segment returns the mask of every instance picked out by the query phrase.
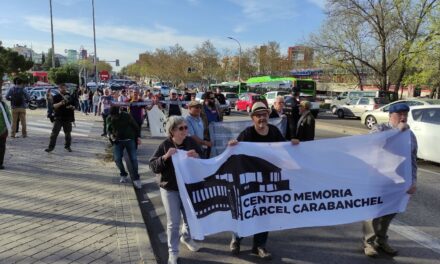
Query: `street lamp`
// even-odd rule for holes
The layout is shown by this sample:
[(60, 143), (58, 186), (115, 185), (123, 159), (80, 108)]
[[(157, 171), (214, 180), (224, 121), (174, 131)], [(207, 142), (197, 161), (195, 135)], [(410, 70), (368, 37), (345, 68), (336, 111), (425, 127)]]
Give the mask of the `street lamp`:
[(236, 41), (239, 46), (239, 50), (238, 65), (238, 74), (239, 90), (239, 95), (241, 92), (241, 46), (240, 42), (236, 39), (232, 37), (228, 37), (228, 39), (230, 39)]
[(92, 6), (93, 24), (93, 28), (94, 46), (94, 65), (95, 81), (96, 89), (98, 89), (97, 74), (97, 64), (96, 66), (97, 61), (96, 42), (95, 25), (95, 15), (94, 0), (92, 0)]
[(55, 68), (55, 58), (54, 41), (53, 27), (53, 23), (52, 6), (52, 0), (49, 0), (50, 7), (50, 11), (51, 27), (51, 34), (52, 50), (52, 68)]

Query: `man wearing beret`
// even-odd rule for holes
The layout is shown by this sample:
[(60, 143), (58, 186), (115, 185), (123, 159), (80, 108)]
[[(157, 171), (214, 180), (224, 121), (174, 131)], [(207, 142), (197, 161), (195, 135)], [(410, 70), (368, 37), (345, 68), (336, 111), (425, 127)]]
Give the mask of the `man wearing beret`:
[[(392, 220), (396, 214), (391, 214), (363, 222), (364, 246), (364, 252), (366, 256), (373, 257), (379, 256), (378, 249), (391, 256), (397, 255), (398, 251), (391, 247), (388, 243), (387, 231)], [(372, 129), (372, 133), (395, 129), (402, 131), (409, 129), (407, 122), (409, 107), (404, 103), (395, 103), (389, 107), (389, 122), (377, 125)], [(408, 194), (413, 194), (416, 192), (417, 170), (417, 142), (414, 134), (411, 131), (411, 148), (412, 170), (412, 185), (407, 191)]]
[[(248, 127), (240, 133), (237, 139), (230, 140), (228, 143), (229, 146), (237, 145), (239, 141), (267, 143), (268, 142), (282, 142), (286, 140), (277, 127), (268, 123), (269, 115), (270, 111), (264, 103), (260, 102), (256, 102), (252, 107), (251, 114), (253, 125)], [(268, 236), (268, 232), (262, 232), (253, 235), (253, 241), (252, 254), (253, 254), (263, 259), (271, 259), (272, 255), (266, 249), (266, 243)], [(242, 238), (237, 236), (234, 232), (230, 246), (231, 254), (238, 255), (240, 252), (240, 245)], [(299, 140), (293, 138), (290, 142), (294, 145), (299, 144)]]

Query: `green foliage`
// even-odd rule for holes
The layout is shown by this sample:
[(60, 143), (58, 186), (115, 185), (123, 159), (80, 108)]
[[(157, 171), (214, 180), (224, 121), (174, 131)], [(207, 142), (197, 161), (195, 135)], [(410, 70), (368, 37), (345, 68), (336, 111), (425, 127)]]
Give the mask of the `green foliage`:
[[(1, 46), (1, 41), (0, 44), (0, 77), (3, 77), (4, 74), (11, 74), (15, 75), (26, 72), (27, 70), (31, 69), (33, 65), (33, 61), (28, 61), (24, 56), (20, 55), (16, 52), (9, 49), (7, 49)], [(2, 82), (2, 78), (0, 78), (0, 87)]]
[(48, 72), (48, 77), (50, 81), (51, 82), (56, 84), (63, 83), (73, 83), (78, 84), (79, 79), (78, 78), (78, 69), (76, 65), (67, 64), (62, 67), (56, 68), (51, 68)]

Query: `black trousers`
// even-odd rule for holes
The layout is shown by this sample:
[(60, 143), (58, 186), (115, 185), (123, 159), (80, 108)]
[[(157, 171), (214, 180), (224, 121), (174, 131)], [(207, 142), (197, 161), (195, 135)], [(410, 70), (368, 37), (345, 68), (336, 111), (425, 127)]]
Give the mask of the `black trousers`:
[(6, 148), (6, 141), (8, 133), (7, 129), (6, 132), (1, 135), (0, 136), (0, 165), (3, 165), (4, 159)]
[[(269, 232), (261, 232), (263, 233), (258, 233), (253, 235), (253, 248), (261, 247), (265, 247), (268, 237)], [(241, 241), (242, 239), (242, 237), (240, 237), (236, 236), (233, 232), (233, 235), (232, 240)]]
[(53, 149), (55, 147), (57, 138), (59, 133), (62, 127), (65, 135), (65, 148), (70, 147), (71, 145), (72, 122), (68, 121), (65, 121), (55, 120), (53, 124), (53, 127), (52, 132), (50, 138), (49, 148)]
[(102, 114), (103, 122), (104, 122), (103, 127), (103, 134), (107, 134), (107, 120), (108, 114)]

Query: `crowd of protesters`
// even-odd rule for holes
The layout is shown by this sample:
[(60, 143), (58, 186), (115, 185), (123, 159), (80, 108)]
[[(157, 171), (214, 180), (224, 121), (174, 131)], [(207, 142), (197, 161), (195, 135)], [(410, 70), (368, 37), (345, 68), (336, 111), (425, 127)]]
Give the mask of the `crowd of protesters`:
[[(119, 171), (120, 183), (128, 183), (128, 174), (122, 162), (123, 151), (127, 150), (133, 173), (133, 184), (136, 189), (141, 189), (142, 185), (138, 171), (137, 149), (141, 142), (141, 133), (144, 122), (148, 122), (147, 113), (155, 106), (162, 110), (167, 118), (166, 125), (166, 138), (157, 148), (148, 162), (152, 171), (160, 175), (160, 192), (167, 219), (167, 237), (169, 253), (168, 263), (178, 263), (179, 241), (187, 246), (190, 251), (198, 251), (200, 247), (191, 237), (188, 225), (177, 185), (176, 175), (171, 158), (179, 149), (186, 150), (188, 157), (199, 158), (209, 158), (212, 139), (208, 129), (210, 122), (223, 122), (223, 114), (220, 108), (223, 99), (220, 92), (205, 91), (203, 102), (196, 101), (194, 94), (189, 93), (187, 88), (180, 97), (176, 89), (171, 89), (166, 101), (162, 93), (153, 93), (151, 89), (144, 89), (134, 86), (119, 91), (108, 88), (94, 91), (81, 86), (71, 96), (64, 84), (59, 84), (59, 93), (53, 97), (49, 90), (47, 94), (48, 117), (53, 123), (53, 128), (46, 153), (54, 150), (57, 137), (62, 127), (65, 135), (65, 149), (71, 153), (71, 138), (72, 124), (75, 120), (74, 113), (75, 108), (85, 115), (92, 113), (96, 116), (101, 116), (103, 121), (103, 136), (108, 137), (112, 144), (114, 161)], [(250, 115), (253, 124), (242, 131), (236, 139), (231, 139), (227, 145), (232, 147), (243, 141), (252, 142), (273, 142), (290, 141), (294, 147), (304, 141), (315, 140), (315, 120), (310, 111), (311, 103), (307, 101), (299, 102), (299, 93), (293, 90), (290, 98), (277, 97), (271, 110), (262, 102), (255, 103), (252, 107)], [(6, 138), (10, 130), (11, 137), (15, 137), (16, 118), (22, 121), (22, 136), (27, 137), (25, 109), (29, 98), (22, 94), (23, 83), (17, 79), (16, 85), (5, 97), (12, 102), (12, 114), (0, 96), (0, 169), (4, 169), (3, 162)], [(396, 214), (392, 214), (364, 222), (364, 254), (371, 257), (377, 256), (379, 248), (392, 257), (398, 252), (388, 244), (387, 237), (388, 226)], [(382, 131), (390, 129), (398, 129), (402, 131), (408, 129), (406, 122), (409, 107), (403, 104), (395, 104), (390, 110), (390, 120), (388, 124), (378, 126), (375, 131)], [(267, 249), (268, 231), (253, 235), (252, 253), (263, 259), (271, 259), (272, 255)], [(416, 178), (417, 166), (415, 162), (417, 150), (417, 144), (412, 134), (413, 184), (407, 193), (413, 194), (416, 190)], [(269, 118), (287, 118), (287, 129), (285, 137), (277, 128), (269, 123)], [(230, 245), (231, 254), (239, 255), (242, 238), (233, 233)], [(187, 117), (182, 117), (183, 108), (188, 110)], [(180, 222), (183, 217), (183, 225), (180, 231)]]

